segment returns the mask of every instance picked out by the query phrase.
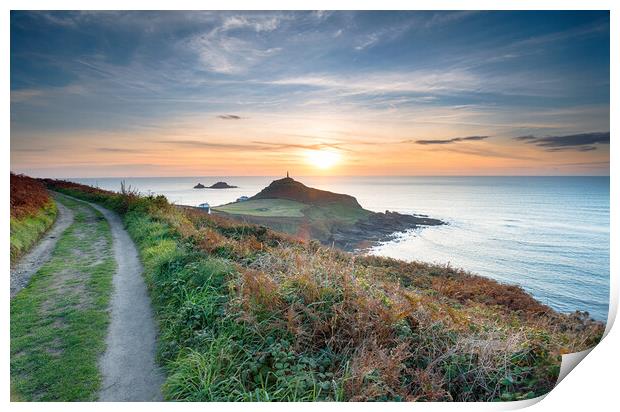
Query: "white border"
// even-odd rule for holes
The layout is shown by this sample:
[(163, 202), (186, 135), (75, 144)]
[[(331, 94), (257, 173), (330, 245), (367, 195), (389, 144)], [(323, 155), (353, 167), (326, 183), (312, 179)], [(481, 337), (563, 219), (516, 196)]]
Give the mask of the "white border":
[(308, 1), (264, 0), (260, 2), (249, 0), (213, 0), (209, 1), (189, 0), (179, 0), (172, 2), (161, 0), (144, 1), (118, 0), (92, 0), (87, 2), (78, 0), (57, 0), (53, 1), (37, 0), (8, 0), (2, 3), (8, 5), (7, 9), (24, 10), (144, 10), (553, 10), (612, 10), (616, 1), (608, 0), (537, 0), (505, 0), (501, 1), (485, 0), (445, 0), (423, 1), (389, 0), (320, 0)]
[[(456, 0), (416, 1), (391, 0), (371, 1), (367, 0), (349, 1), (328, 0), (300, 1), (264, 0), (260, 2), (247, 0), (212, 1), (180, 0), (171, 1), (153, 0), (146, 2), (111, 0), (93, 0), (89, 1), (65, 0), (49, 1), (35, 0), (3, 1), (4, 11), (0, 17), (2, 55), (4, 63), (2, 67), (2, 88), (5, 96), (2, 101), (4, 137), (10, 135), (10, 68), (7, 63), (10, 52), (10, 10), (56, 9), (61, 10), (114, 10), (118, 9), (147, 10), (308, 10), (324, 9), (353, 10), (532, 10), (538, 9), (583, 10), (611, 10), (611, 113), (618, 107), (618, 84), (617, 80), (620, 38), (618, 13), (620, 2), (599, 0), (581, 1), (574, 0), (502, 1), (477, 0), (461, 1)], [(533, 403), (531, 411), (556, 410), (610, 410), (612, 405), (617, 403), (617, 373), (620, 369), (618, 350), (620, 346), (620, 334), (617, 328), (610, 328), (614, 320), (618, 301), (618, 263), (614, 256), (618, 250), (618, 220), (613, 217), (618, 208), (619, 190), (617, 176), (618, 145), (612, 143), (610, 152), (611, 160), (611, 289), (612, 297), (606, 338), (587, 355), (587, 360), (578, 365), (542, 402), (489, 403), (449, 404), (444, 403), (424, 404), (363, 404), (309, 403), (293, 405), (295, 409), (347, 410), (368, 409), (408, 410), (412, 408), (428, 410), (507, 410), (521, 408)], [(237, 404), (112, 404), (93, 403), (89, 404), (45, 403), (12, 403), (8, 405), (11, 410), (37, 410), (68, 411), (89, 409), (102, 411), (117, 410), (148, 411), (161, 410), (203, 410), (207, 408), (219, 411), (238, 410), (241, 405)], [(1, 343), (5, 360), (2, 364), (2, 396), (5, 404), (9, 402), (9, 304), (9, 288), (5, 285), (5, 309), (2, 313)], [(9, 250), (9, 234), (8, 169), (0, 182), (5, 197), (2, 206), (4, 236), (0, 250)], [(270, 412), (291, 409), (291, 404), (263, 404), (245, 404), (242, 408)], [(10, 165), (9, 138), (3, 137), (1, 154), (4, 165)], [(612, 115), (610, 129), (612, 136), (618, 129), (618, 121)], [(8, 252), (4, 266), (8, 275)]]

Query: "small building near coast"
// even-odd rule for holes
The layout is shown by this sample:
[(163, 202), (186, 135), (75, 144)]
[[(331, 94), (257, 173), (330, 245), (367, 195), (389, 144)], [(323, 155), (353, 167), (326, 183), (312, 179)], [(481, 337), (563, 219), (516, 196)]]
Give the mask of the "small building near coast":
[(206, 202), (198, 205), (198, 207), (202, 209), (206, 209), (208, 214), (211, 214), (211, 209), (209, 203), (206, 203)]

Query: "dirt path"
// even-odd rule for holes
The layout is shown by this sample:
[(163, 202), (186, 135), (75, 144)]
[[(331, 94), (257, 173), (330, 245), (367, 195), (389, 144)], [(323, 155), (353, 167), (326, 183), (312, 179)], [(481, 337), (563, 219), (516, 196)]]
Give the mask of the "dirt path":
[(24, 288), (10, 300), (11, 370), (11, 385), (17, 398), (26, 401), (96, 401), (101, 383), (101, 374), (98, 367), (99, 361), (104, 351), (110, 316), (109, 307), (112, 290), (112, 280), (117, 266), (114, 258), (112, 233), (106, 220), (100, 213), (83, 203), (58, 195), (57, 199), (72, 213), (73, 223), (59, 235), (51, 253), (51, 258), (34, 273)]
[(110, 226), (113, 238), (113, 248), (118, 267), (113, 279), (113, 292), (111, 302), (111, 319), (106, 343), (107, 348), (100, 362), (100, 367), (103, 378), (102, 388), (99, 394), (99, 401), (154, 401), (163, 400), (160, 389), (165, 377), (155, 362), (156, 350), (157, 330), (146, 286), (142, 276), (142, 268), (135, 245), (124, 228), (121, 219), (114, 212), (94, 204), (89, 204), (103, 214)]
[(31, 250), (25, 255), (11, 268), (10, 275), (10, 294), (11, 298), (18, 292), (27, 285), (30, 279), (44, 264), (50, 260), (53, 251), (60, 236), (74, 221), (74, 214), (72, 210), (63, 205), (59, 199), (62, 199), (62, 195), (54, 194), (58, 211), (57, 217), (52, 227)]

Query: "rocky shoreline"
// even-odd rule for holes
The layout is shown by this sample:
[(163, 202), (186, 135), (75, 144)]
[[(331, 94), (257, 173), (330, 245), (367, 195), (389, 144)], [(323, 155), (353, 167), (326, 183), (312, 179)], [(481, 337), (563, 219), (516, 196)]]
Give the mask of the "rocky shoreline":
[(331, 237), (324, 243), (332, 244), (342, 249), (350, 251), (360, 249), (366, 249), (379, 242), (390, 240), (398, 233), (424, 226), (435, 226), (447, 224), (445, 222), (423, 215), (414, 215), (402, 214), (395, 212), (386, 211), (385, 213), (374, 213), (350, 226), (338, 227), (333, 229)]

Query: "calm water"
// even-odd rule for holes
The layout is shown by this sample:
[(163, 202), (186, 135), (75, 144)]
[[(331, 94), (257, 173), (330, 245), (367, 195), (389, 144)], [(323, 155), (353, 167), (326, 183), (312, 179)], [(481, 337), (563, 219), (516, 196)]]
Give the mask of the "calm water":
[[(404, 259), (450, 264), (506, 283), (519, 284), (541, 301), (560, 311), (588, 310), (595, 319), (607, 320), (609, 293), (609, 177), (361, 177), (335, 178), (305, 177), (297, 179), (308, 185), (355, 196), (363, 207), (375, 211), (393, 210), (405, 213), (421, 213), (447, 221), (449, 225), (412, 231), (398, 235), (395, 239), (375, 247), (370, 253)], [(126, 182), (143, 193), (163, 194), (171, 201), (179, 204), (196, 205), (205, 202), (216, 205), (233, 201), (241, 195), (251, 196), (272, 181), (274, 177), (190, 177), (186, 178), (126, 178)], [(120, 189), (120, 178), (72, 179), (79, 182), (112, 190)], [(208, 185), (223, 180), (240, 188), (224, 190), (195, 190), (191, 188), (198, 182)]]

